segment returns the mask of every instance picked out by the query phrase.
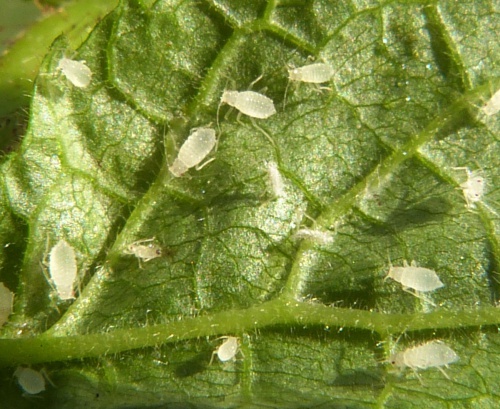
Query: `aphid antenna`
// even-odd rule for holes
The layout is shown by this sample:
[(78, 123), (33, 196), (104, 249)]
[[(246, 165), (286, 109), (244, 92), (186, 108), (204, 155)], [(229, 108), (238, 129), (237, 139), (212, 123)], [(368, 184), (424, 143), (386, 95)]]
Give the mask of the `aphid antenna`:
[[(390, 272), (393, 267), (393, 266), (390, 255), (389, 251), (388, 250), (387, 254), (389, 265), (389, 272)], [(389, 273), (384, 277), (384, 283), (389, 277), (390, 279), (389, 274)]]
[[(255, 84), (263, 78), (264, 74), (263, 73), (261, 74), (253, 81), (249, 84), (248, 90), (251, 90)], [(260, 91), (267, 89), (267, 87), (265, 87)]]
[[(228, 78), (224, 87), (222, 95), (219, 101), (219, 103), (217, 109), (216, 118), (217, 128), (219, 132), (219, 136), (221, 133), (219, 118), (220, 108), (222, 104), (222, 97), (227, 89), (228, 83), (229, 83), (229, 79)], [(231, 108), (227, 111), (229, 112), (232, 108)]]
[(288, 80), (287, 85), (285, 89), (283, 101), (283, 111), (285, 111), (286, 107), (286, 103), (288, 90), (291, 82), (292, 81)]

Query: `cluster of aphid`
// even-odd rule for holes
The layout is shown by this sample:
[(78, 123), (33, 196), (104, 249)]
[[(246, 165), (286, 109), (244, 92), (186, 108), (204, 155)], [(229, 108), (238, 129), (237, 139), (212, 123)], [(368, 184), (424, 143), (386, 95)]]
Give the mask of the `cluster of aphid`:
[[(174, 162), (169, 168), (170, 171), (175, 177), (179, 177), (189, 169), (195, 167), (199, 169), (209, 162), (198, 166), (212, 150), (216, 144), (216, 133), (214, 129), (206, 127), (192, 129), (189, 136), (179, 150), (178, 155)], [(237, 109), (240, 113), (248, 116), (252, 119), (265, 119), (273, 115), (277, 112), (272, 100), (266, 96), (254, 91), (245, 91), (225, 90), (222, 95), (220, 100), (220, 104), (226, 104)], [(328, 65), (324, 63), (316, 63), (297, 68), (289, 69), (289, 80), (309, 83), (320, 84), (328, 81), (332, 78), (334, 73), (332, 68)], [(273, 190), (276, 197), (282, 196), (284, 193), (283, 185), (278, 183), (279, 179), (276, 175), (277, 170), (276, 165), (272, 163), (268, 165), (268, 171), (271, 178)], [(273, 141), (263, 130), (259, 128), (269, 140)]]
[[(459, 360), (457, 354), (445, 344), (438, 341), (432, 341), (410, 348), (390, 356), (389, 362), (402, 369), (408, 367), (415, 370), (436, 367), (447, 376), (442, 367)], [(49, 256), (49, 266), (50, 282), (61, 300), (70, 300), (75, 298), (75, 284), (77, 277), (77, 266), (75, 250), (62, 238), (51, 250)], [(168, 170), (176, 177), (180, 177), (191, 168), (196, 167), (205, 159), (215, 146), (217, 141), (215, 130), (209, 127), (193, 128), (189, 136), (181, 147), (175, 160)], [(422, 299), (422, 293), (436, 290), (444, 285), (433, 270), (416, 266), (414, 260), (410, 266), (405, 262), (403, 267), (391, 267), (385, 279), (390, 278), (400, 283), (404, 290)], [(235, 108), (241, 113), (253, 118), (262, 119), (268, 118), (276, 113), (273, 101), (264, 95), (253, 91), (243, 91), (225, 90), (219, 103), (225, 103)], [(333, 77), (333, 69), (325, 63), (316, 63), (289, 70), (289, 80), (318, 84), (325, 83)], [(91, 84), (92, 72), (83, 62), (62, 57), (57, 67), (75, 87), (84, 88)], [(45, 389), (45, 374), (30, 368), (19, 367), (14, 374), (26, 394), (37, 394)], [(466, 168), (461, 168), (466, 170), (468, 179), (460, 185), (468, 207), (473, 207), (476, 202), (480, 201), (485, 189), (484, 178)], [(162, 255), (162, 249), (153, 238), (130, 243), (124, 253), (135, 255), (141, 261), (147, 262)], [(221, 362), (233, 361), (240, 350), (240, 340), (233, 336), (223, 336), (224, 342), (213, 352), (211, 362), (216, 355)], [(286, 188), (276, 163), (269, 161), (266, 165), (271, 187), (275, 197), (279, 198), (286, 195)], [(4, 324), (12, 312), (14, 294), (0, 282), (0, 326)], [(323, 244), (331, 243), (334, 238), (327, 232), (304, 228), (296, 232), (295, 237), (299, 239), (308, 239)], [(490, 116), (500, 111), (500, 89), (492, 97), (481, 109), (484, 114)]]

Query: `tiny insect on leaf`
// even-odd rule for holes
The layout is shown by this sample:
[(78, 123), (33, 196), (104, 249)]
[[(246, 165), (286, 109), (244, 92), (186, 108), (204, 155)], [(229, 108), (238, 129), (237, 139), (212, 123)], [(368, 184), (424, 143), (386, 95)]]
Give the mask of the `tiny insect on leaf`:
[(85, 88), (90, 84), (92, 76), (92, 71), (87, 66), (84, 61), (77, 61), (66, 58), (61, 58), (58, 64), (58, 68), (74, 86), (81, 88)]

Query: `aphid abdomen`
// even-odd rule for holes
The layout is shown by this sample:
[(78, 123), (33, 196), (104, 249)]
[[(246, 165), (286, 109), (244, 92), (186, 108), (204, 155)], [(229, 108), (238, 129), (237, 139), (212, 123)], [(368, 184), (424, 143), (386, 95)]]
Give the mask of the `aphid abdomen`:
[(406, 271), (402, 274), (400, 283), (405, 287), (413, 289), (420, 292), (427, 292), (435, 290), (444, 286), (444, 285), (434, 271), (426, 268), (416, 267), (405, 267)]
[(269, 98), (264, 95), (258, 93), (253, 91), (244, 91), (240, 92), (236, 95), (234, 107), (244, 114), (254, 118), (264, 119), (269, 117), (275, 114), (276, 112), (273, 101)]
[(45, 380), (42, 374), (34, 369), (22, 367), (18, 367), (14, 373), (14, 375), (18, 380), (19, 384), (25, 393), (32, 395), (37, 394), (45, 390)]
[(328, 81), (332, 78), (334, 73), (332, 68), (328, 65), (324, 63), (316, 63), (297, 68), (289, 69), (289, 80), (293, 81), (297, 81), (309, 83), (314, 83), (318, 84), (323, 83)]
[(438, 367), (445, 366), (454, 362), (459, 359), (458, 355), (449, 347), (441, 342), (435, 341), (431, 341), (424, 344), (407, 350), (403, 352), (405, 365), (413, 369), (426, 369), (432, 367)]
[(216, 144), (216, 135), (215, 130), (208, 128), (195, 128), (181, 147), (177, 157), (172, 165), (169, 169), (174, 176), (179, 177), (188, 170), (188, 169), (197, 165), (207, 156)]
[(51, 279), (56, 288), (58, 295), (61, 300), (75, 299), (74, 289), (74, 285), (77, 275), (77, 266), (75, 253), (73, 248), (62, 238), (51, 250), (49, 258), (49, 271)]

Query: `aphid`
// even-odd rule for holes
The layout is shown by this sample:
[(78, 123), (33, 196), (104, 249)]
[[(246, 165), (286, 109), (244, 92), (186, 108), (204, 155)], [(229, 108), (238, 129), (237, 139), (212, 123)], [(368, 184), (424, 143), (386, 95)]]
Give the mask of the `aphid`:
[(49, 256), (49, 271), (51, 280), (54, 285), (58, 295), (61, 300), (75, 299), (74, 287), (77, 276), (77, 265), (75, 251), (63, 238), (51, 249)]
[(225, 362), (229, 361), (234, 360), (237, 353), (240, 352), (241, 354), (240, 347), (240, 343), (239, 338), (231, 336), (225, 336), (218, 338), (226, 340), (222, 344), (213, 351), (211, 359), (209, 365), (211, 364), (215, 355), (218, 357), (221, 362)]
[(285, 185), (282, 177), (275, 162), (266, 162), (267, 170), (271, 186), (274, 196), (278, 198), (284, 196), (285, 196)]
[(84, 61), (77, 61), (62, 57), (59, 61), (57, 69), (60, 70), (73, 85), (80, 88), (84, 88), (88, 86), (91, 82), (92, 72), (89, 67), (88, 68)]
[(470, 209), (475, 207), (475, 203), (481, 201), (482, 198), (485, 192), (486, 183), (484, 178), (480, 175), (478, 171), (471, 171), (466, 167), (458, 167), (453, 169), (461, 170), (465, 170), (467, 174), (467, 180), (459, 185), (462, 190), (468, 207)]
[(289, 78), (290, 81), (296, 81), (308, 83), (313, 83), (318, 84), (323, 83), (329, 81), (333, 77), (334, 73), (332, 67), (327, 64), (323, 63), (316, 63), (296, 68), (292, 68), (288, 70)]
[(264, 95), (253, 91), (242, 91), (244, 92), (224, 90), (220, 103), (225, 103), (235, 108), (242, 113), (253, 118), (265, 119), (275, 114), (276, 112), (273, 101)]
[(486, 116), (491, 116), (499, 112), (500, 110), (500, 90), (499, 88), (481, 109)]
[[(388, 273), (384, 280), (391, 278), (401, 284), (404, 290), (417, 297), (422, 298), (419, 293), (433, 291), (444, 286), (435, 271), (425, 268), (417, 267), (415, 261), (412, 261), (410, 267), (405, 260), (402, 267), (394, 267), (391, 265)], [(415, 292), (409, 291), (409, 289), (415, 290)]]
[(155, 237), (150, 239), (140, 240), (127, 245), (126, 250), (123, 252), (126, 254), (131, 254), (135, 256), (139, 259), (139, 263), (141, 266), (141, 260), (147, 262), (151, 260), (162, 256), (162, 249), (159, 245), (154, 243)]
[(193, 128), (189, 136), (180, 148), (178, 155), (173, 164), (169, 168), (170, 172), (176, 177), (182, 176), (188, 169), (198, 165), (210, 152), (216, 144), (216, 135), (215, 130), (208, 128)]
[(299, 230), (293, 235), (297, 239), (305, 239), (313, 241), (323, 245), (328, 244), (333, 242), (334, 240), (330, 233), (324, 231), (304, 228)]
[(12, 312), (13, 307), (14, 295), (4, 284), (0, 282), (0, 327), (7, 321), (9, 316)]
[(37, 394), (45, 390), (45, 379), (42, 373), (30, 368), (22, 367), (18, 367), (14, 373), (14, 375), (17, 379), (19, 384), (25, 393), (32, 395)]
[(408, 367), (415, 371), (419, 369), (425, 369), (435, 367), (442, 372), (445, 377), (449, 379), (442, 367), (455, 362), (459, 359), (458, 355), (449, 347), (440, 341), (431, 341), (415, 347), (409, 348), (404, 351), (393, 354), (389, 359), (390, 363), (402, 370)]

